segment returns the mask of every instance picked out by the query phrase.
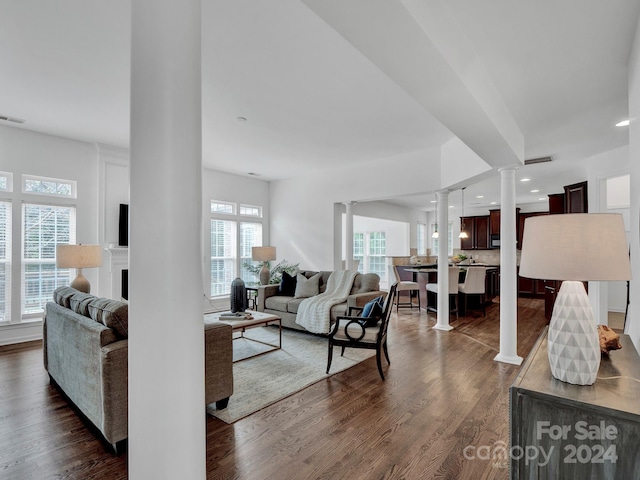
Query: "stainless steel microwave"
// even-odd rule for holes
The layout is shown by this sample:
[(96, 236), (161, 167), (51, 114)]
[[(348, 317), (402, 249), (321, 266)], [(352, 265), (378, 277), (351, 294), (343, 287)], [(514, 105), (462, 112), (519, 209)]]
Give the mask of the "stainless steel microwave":
[(500, 236), (495, 234), (490, 236), (490, 248), (500, 248)]

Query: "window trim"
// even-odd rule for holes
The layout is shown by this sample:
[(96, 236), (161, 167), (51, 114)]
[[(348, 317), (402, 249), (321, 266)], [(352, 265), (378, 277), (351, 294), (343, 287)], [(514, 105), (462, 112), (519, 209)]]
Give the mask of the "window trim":
[[(217, 200), (211, 200), (210, 205), (210, 211), (211, 215), (217, 215), (222, 216), (227, 218), (231, 216), (237, 216), (237, 203)], [(227, 212), (220, 210), (213, 210), (214, 204), (227, 206), (231, 207), (231, 212)]]
[[(22, 193), (26, 195), (45, 196), (57, 198), (73, 199), (77, 199), (77, 182), (74, 180), (64, 179), (34, 175), (22, 174), (22, 179), (21, 183)], [(70, 186), (71, 190), (69, 195), (65, 195), (56, 193), (27, 191), (26, 186), (26, 182), (29, 180), (44, 182), (54, 182), (58, 185), (63, 184), (67, 184)]]

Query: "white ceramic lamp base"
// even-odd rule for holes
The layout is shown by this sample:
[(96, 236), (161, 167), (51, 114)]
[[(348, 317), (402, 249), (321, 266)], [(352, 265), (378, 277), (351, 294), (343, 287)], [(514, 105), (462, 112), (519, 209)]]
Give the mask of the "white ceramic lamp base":
[(548, 354), (552, 375), (559, 380), (572, 384), (581, 385), (590, 385), (595, 382), (599, 367), (601, 356), (599, 344), (599, 339), (592, 309), (582, 282), (574, 281), (564, 281), (557, 297), (554, 307), (548, 333)]

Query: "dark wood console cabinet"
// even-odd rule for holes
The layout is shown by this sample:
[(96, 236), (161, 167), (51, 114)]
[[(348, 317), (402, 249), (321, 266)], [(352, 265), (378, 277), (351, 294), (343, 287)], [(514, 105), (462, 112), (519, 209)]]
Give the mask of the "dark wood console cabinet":
[[(579, 386), (562, 382), (552, 377), (547, 354), (546, 328), (526, 361), (510, 389), (510, 476), (512, 480), (592, 479), (623, 480), (640, 478), (640, 400), (640, 359), (628, 335), (621, 335), (622, 350), (611, 351), (611, 355), (602, 358), (596, 382), (590, 386)], [(518, 452), (526, 452), (522, 457)]]

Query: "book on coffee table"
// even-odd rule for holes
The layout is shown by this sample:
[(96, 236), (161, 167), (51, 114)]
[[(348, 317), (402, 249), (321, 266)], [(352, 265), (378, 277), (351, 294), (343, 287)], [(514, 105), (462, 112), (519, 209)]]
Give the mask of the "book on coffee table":
[(234, 313), (230, 312), (223, 312), (219, 314), (219, 319), (224, 320), (248, 320), (253, 319), (253, 315), (249, 312), (238, 312)]

